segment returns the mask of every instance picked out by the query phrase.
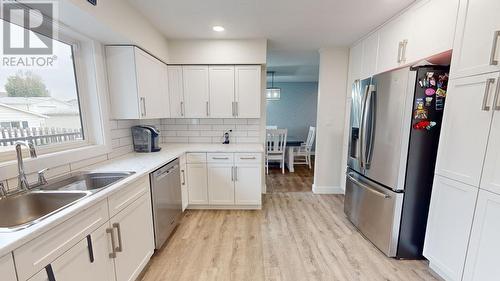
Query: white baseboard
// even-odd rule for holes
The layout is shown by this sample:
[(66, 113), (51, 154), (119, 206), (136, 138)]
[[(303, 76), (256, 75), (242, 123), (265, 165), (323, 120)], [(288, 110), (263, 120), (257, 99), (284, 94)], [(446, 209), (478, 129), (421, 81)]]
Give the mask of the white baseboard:
[(339, 186), (317, 186), (314, 184), (313, 183), (312, 188), (313, 193), (318, 194), (344, 194), (344, 190)]

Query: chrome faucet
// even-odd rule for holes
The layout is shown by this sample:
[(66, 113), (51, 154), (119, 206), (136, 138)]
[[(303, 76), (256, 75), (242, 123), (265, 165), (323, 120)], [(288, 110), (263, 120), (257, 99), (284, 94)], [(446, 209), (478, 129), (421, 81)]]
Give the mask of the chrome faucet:
[(16, 153), (18, 165), (18, 189), (21, 190), (28, 190), (29, 188), (29, 183), (27, 179), (25, 170), (24, 169), (24, 165), (22, 153), (22, 146), (26, 146), (29, 150), (31, 159), (32, 158), (37, 158), (35, 147), (32, 142), (26, 141), (19, 141), (15, 143), (16, 147)]

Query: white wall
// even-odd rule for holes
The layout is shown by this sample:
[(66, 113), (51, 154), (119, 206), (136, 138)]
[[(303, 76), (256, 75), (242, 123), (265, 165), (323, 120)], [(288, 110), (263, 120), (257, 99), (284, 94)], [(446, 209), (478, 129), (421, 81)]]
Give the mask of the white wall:
[(139, 12), (125, 0), (99, 0), (97, 6), (93, 6), (85, 0), (58, 0), (59, 10), (59, 20), (69, 26), (73, 29), (101, 42), (104, 44), (130, 44), (137, 45), (164, 61), (168, 63), (168, 46), (166, 37)]
[(266, 64), (267, 39), (252, 39), (250, 40), (169, 40), (168, 44), (169, 48), (169, 63), (174, 64)]
[(318, 193), (343, 193), (340, 183), (342, 179), (341, 169), (344, 127), (346, 96), (346, 90), (348, 70), (348, 48), (325, 48), (320, 51), (320, 60), (318, 94), (317, 132), (314, 183), (313, 186), (313, 192)]

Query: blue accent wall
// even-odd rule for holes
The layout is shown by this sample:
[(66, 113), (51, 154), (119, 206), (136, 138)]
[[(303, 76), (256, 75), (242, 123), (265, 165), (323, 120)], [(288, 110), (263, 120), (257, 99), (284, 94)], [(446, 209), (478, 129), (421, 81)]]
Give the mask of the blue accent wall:
[[(288, 136), (296, 137), (305, 141), (307, 137), (309, 126), (316, 126), (318, 87), (318, 82), (287, 82), (277, 83), (275, 81), (274, 86), (281, 88), (281, 99), (277, 101), (267, 101), (267, 125), (276, 125), (280, 128), (288, 128)], [(267, 84), (270, 88), (270, 83)]]

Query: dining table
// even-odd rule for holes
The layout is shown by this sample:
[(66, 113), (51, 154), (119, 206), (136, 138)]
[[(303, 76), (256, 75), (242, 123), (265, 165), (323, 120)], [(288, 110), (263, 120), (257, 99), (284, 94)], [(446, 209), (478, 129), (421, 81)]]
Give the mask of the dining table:
[(294, 157), (295, 152), (301, 145), (305, 141), (300, 138), (292, 136), (288, 136), (287, 138), (286, 145), (286, 165), (289, 171), (289, 172), (293, 173), (294, 171), (294, 161), (295, 155)]

